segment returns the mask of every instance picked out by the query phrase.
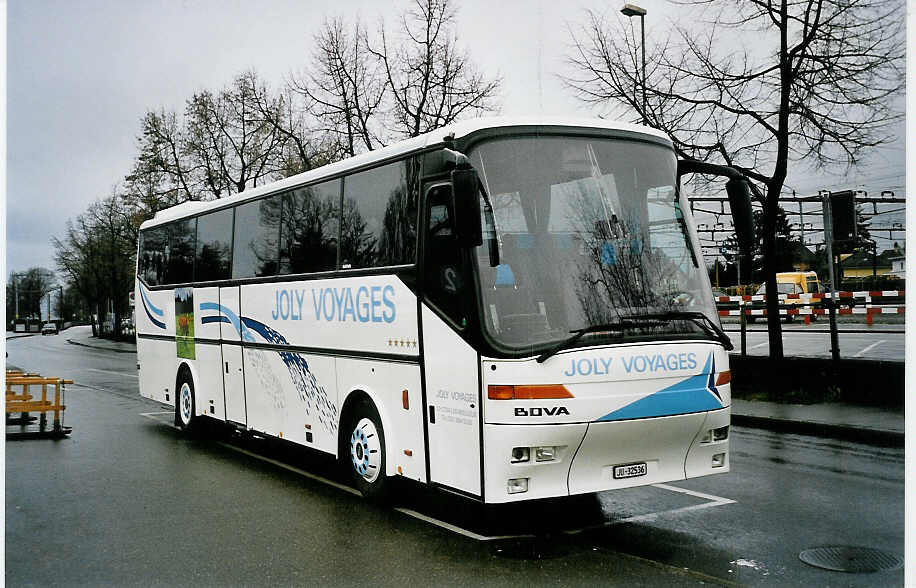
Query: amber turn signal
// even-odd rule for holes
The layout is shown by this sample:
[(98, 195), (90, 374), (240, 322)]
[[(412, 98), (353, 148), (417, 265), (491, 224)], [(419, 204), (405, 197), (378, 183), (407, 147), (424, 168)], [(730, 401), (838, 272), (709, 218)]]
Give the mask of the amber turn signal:
[(488, 386), (488, 398), (492, 400), (505, 400), (552, 399), (573, 398), (573, 395), (562, 385), (492, 385)]

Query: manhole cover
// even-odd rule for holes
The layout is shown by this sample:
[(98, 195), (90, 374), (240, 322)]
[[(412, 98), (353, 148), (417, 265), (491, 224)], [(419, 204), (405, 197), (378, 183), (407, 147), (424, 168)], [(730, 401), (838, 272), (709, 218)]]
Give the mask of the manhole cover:
[(903, 564), (903, 559), (897, 555), (876, 549), (851, 546), (830, 546), (810, 549), (801, 552), (798, 559), (812, 566), (834, 571), (858, 573), (894, 570), (900, 568)]

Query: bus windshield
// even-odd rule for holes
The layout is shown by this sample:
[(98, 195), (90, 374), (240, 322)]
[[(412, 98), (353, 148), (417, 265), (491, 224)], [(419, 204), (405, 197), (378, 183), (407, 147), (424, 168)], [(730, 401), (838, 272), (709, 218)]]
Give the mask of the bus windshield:
[[(478, 144), (468, 153), (491, 200), (500, 254), (500, 265), (490, 267), (486, 242), (476, 250), (485, 329), (496, 346), (513, 352), (529, 351), (569, 339), (570, 332), (589, 329), (579, 345), (594, 344), (594, 337), (609, 336), (624, 341), (697, 337), (706, 331), (693, 320), (644, 320), (664, 314), (669, 317), (681, 311), (700, 312), (719, 325), (698, 244), (687, 228), (676, 184), (676, 160), (672, 149), (646, 142), (579, 137), (532, 136), (495, 139)], [(601, 325), (615, 326), (602, 332)]]

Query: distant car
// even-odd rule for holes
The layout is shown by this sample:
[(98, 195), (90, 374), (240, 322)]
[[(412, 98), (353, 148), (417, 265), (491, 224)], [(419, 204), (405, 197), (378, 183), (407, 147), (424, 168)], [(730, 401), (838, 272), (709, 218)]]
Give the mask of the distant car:
[(58, 328), (56, 324), (57, 323), (49, 322), (44, 324), (43, 325), (41, 331), (42, 335), (55, 335), (59, 333)]

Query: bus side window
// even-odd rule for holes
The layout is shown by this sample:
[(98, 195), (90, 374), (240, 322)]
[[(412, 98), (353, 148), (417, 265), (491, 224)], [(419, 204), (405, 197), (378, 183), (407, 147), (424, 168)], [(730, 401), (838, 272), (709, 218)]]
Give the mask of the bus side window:
[(339, 253), (341, 269), (350, 269), (380, 267), (414, 263), (416, 259), (417, 216), (416, 179), (418, 167), (413, 160), (404, 160), (347, 176), (343, 179), (343, 199), (341, 212)]
[(167, 271), (169, 284), (180, 283), (189, 283), (194, 281), (194, 264), (196, 241), (197, 219), (192, 218), (173, 222), (169, 226), (169, 259)]
[(166, 267), (165, 258), (168, 247), (168, 230), (165, 225), (144, 231), (141, 235), (139, 273), (148, 286), (155, 286), (166, 283)]
[(231, 274), (231, 254), (233, 223), (233, 209), (225, 209), (201, 216), (198, 220), (195, 268), (195, 282), (230, 279)]
[(282, 220), (280, 238), (280, 274), (295, 274), (313, 272), (330, 271), (336, 269), (339, 228), (340, 192), (341, 180), (337, 179), (286, 193), (283, 197)]
[(260, 277), (276, 275), (278, 266), (280, 219), (282, 199), (279, 193), (266, 198), (244, 203), (235, 208), (235, 230), (232, 254), (232, 278)]

